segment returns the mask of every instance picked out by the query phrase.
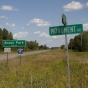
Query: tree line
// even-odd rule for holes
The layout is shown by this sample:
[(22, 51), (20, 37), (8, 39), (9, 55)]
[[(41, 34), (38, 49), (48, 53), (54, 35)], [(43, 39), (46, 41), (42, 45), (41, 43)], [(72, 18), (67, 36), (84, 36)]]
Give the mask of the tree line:
[(84, 32), (74, 37), (74, 39), (70, 39), (69, 46), (68, 44), (69, 49), (71, 49), (77, 51), (88, 51), (88, 31), (84, 31)]
[[(39, 45), (37, 41), (35, 40), (33, 41), (26, 41), (26, 46), (22, 48), (26, 51), (33, 50), (35, 50), (48, 49), (47, 45), (46, 44), (42, 45)], [(5, 40), (15, 40), (17, 39), (13, 39), (13, 35), (11, 31), (10, 33), (6, 28), (1, 29), (3, 28), (0, 28), (0, 51), (3, 51), (4, 47), (3, 48), (2, 41)], [(15, 51), (20, 47), (15, 47), (15, 49), (13, 46), (11, 50), (14, 51)]]
[[(88, 31), (84, 31), (84, 32), (78, 35), (73, 38), (71, 38), (68, 45), (68, 49), (69, 49), (81, 52), (81, 51), (84, 52), (88, 51)], [(61, 45), (62, 50), (65, 46), (64, 43), (63, 45)]]

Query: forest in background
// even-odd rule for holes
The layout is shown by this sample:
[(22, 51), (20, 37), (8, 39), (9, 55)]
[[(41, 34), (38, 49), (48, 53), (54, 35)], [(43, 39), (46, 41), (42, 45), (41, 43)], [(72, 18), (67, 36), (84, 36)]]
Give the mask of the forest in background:
[[(88, 31), (84, 31), (84, 32), (77, 35), (73, 38), (71, 38), (68, 44), (68, 49), (74, 50), (75, 51), (84, 52), (88, 51)], [(61, 44), (61, 49), (65, 48), (65, 47), (64, 43), (62, 46)]]
[(76, 51), (80, 51), (84, 52), (88, 51), (88, 31), (84, 31), (84, 32), (78, 35), (71, 39), (70, 40), (69, 45), (68, 43), (68, 48)]

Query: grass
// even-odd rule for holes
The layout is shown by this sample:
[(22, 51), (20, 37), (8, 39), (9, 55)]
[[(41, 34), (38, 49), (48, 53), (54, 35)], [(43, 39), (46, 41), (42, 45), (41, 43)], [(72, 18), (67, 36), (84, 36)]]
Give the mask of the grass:
[[(0, 64), (0, 88), (68, 88), (67, 81), (68, 81), (67, 74), (67, 69), (65, 56), (65, 51), (63, 50), (51, 50), (51, 51), (40, 53), (42, 54), (36, 54), (32, 55), (22, 56), (22, 62), (20, 65), (20, 57), (15, 57), (17, 58), (11, 59), (10, 58), (9, 63), (7, 66), (6, 61), (1, 61)], [(87, 61), (88, 57), (88, 52), (77, 52), (69, 51), (70, 68), (71, 78), (71, 88), (88, 88), (88, 65)]]

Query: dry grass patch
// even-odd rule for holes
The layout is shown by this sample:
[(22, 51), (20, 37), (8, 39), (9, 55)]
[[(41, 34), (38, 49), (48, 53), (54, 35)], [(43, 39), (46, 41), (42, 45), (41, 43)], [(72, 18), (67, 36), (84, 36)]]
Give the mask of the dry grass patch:
[[(0, 64), (0, 88), (68, 88), (67, 83), (68, 79), (67, 78), (67, 66), (65, 57), (66, 55), (65, 50), (51, 50), (51, 51), (40, 53), (42, 54), (36, 54), (32, 55), (22, 56), (22, 63), (20, 66), (20, 57), (18, 56), (17, 58), (11, 59), (10, 58), (8, 66), (6, 65), (6, 61), (1, 61)], [(83, 60), (86, 62), (87, 60), (88, 55), (86, 51), (86, 53), (80, 52), (82, 53), (70, 51), (69, 52), (70, 65), (71, 77), (71, 88), (87, 88), (88, 86), (88, 65), (87, 63), (78, 63)]]

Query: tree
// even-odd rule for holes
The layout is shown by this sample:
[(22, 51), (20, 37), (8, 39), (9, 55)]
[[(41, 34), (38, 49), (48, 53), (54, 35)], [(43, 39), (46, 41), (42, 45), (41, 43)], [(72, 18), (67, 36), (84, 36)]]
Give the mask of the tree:
[(47, 45), (45, 43), (43, 47), (44, 49), (48, 49)]
[(38, 44), (36, 40), (34, 41), (27, 42), (28, 48), (31, 50), (37, 50), (38, 48)]
[[(78, 35), (73, 38), (75, 39), (70, 39), (69, 45), (69, 49), (75, 50), (78, 51), (88, 51), (88, 31), (87, 31), (83, 32), (83, 33)], [(72, 46), (71, 44), (72, 42)], [(71, 47), (72, 47), (72, 48), (71, 49)]]
[(62, 46), (61, 44), (61, 49), (64, 49), (65, 47), (64, 43)]
[(74, 38), (70, 39), (70, 41), (68, 45), (68, 48), (72, 50), (74, 46), (74, 39), (72, 39)]
[(3, 47), (2, 46), (2, 29), (0, 27), (0, 49), (1, 51)]
[(0, 52), (3, 48), (2, 43), (2, 38), (0, 38)]
[(88, 51), (88, 30), (87, 32), (83, 32), (82, 35), (82, 51)]
[(5, 40), (9, 39), (9, 34), (7, 29), (6, 31), (5, 27), (2, 32), (2, 36), (3, 40)]
[(8, 32), (8, 36), (9, 40), (13, 40), (13, 34), (10, 32)]
[(43, 49), (43, 45), (40, 45), (39, 48), (40, 50)]
[(2, 40), (2, 29), (0, 27), (0, 37)]

